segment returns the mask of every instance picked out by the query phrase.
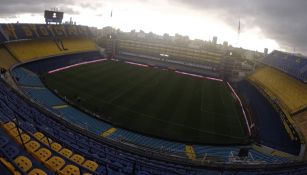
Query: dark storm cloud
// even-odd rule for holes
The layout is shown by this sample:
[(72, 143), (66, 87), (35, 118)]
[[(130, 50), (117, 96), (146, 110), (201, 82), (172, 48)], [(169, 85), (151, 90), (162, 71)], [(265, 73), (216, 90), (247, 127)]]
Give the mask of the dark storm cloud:
[(70, 5), (74, 5), (73, 1), (67, 0), (54, 0), (50, 1), (34, 0), (0, 0), (0, 17), (5, 17), (5, 18), (14, 16), (25, 13), (38, 14), (38, 13), (42, 14), (45, 9), (58, 8), (68, 13), (72, 14), (77, 13), (72, 9), (67, 6)]
[(307, 0), (187, 0), (173, 0), (171, 1), (179, 2), (196, 9), (206, 11), (218, 16), (235, 28), (237, 28), (238, 20), (241, 19), (242, 26), (242, 30), (255, 27), (260, 27), (263, 33), (268, 37), (277, 41), (283, 48), (292, 48), (296, 47), (298, 51), (307, 53)]

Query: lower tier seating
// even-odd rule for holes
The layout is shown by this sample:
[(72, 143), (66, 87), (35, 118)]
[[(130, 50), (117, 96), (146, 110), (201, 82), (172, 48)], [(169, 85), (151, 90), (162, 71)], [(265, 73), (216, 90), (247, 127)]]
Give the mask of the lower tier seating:
[(292, 140), (284, 126), (284, 125), (279, 113), (275, 110), (267, 99), (259, 92), (257, 88), (247, 81), (243, 81), (236, 85), (236, 89), (237, 88), (240, 95), (244, 100), (245, 102), (251, 109), (255, 124), (258, 135), (256, 136), (261, 145), (262, 144), (272, 148), (296, 155), (298, 155), (300, 150), (300, 142), (296, 141), (297, 140)]
[[(114, 142), (107, 142), (102, 139), (95, 138), (83, 130), (76, 128), (67, 122), (63, 121), (58, 118), (40, 110), (18, 95), (2, 81), (0, 81), (0, 120), (7, 128), (10, 132), (12, 136), (19, 134), (17, 128), (18, 127), (22, 136), (22, 140), (27, 141), (29, 149), (26, 155), (32, 162), (32, 167), (42, 169), (44, 172), (44, 167), (47, 167), (46, 171), (53, 170), (67, 174), (78, 174), (78, 168), (82, 174), (88, 172), (92, 174), (137, 174), (142, 175), (160, 174), (164, 175), (179, 174), (233, 174), (240, 170), (229, 170), (209, 169), (174, 163), (153, 159), (153, 155), (141, 156), (137, 153), (118, 147), (118, 144)], [(241, 173), (248, 174), (258, 174), (263, 173), (264, 169), (258, 170), (245, 170)], [(306, 171), (303, 166), (291, 170), (292, 174)], [(26, 172), (33, 171), (27, 165)], [(8, 162), (14, 163), (15, 156)], [(42, 163), (35, 165), (39, 158)], [(86, 160), (94, 161), (85, 165)], [(95, 170), (96, 164), (99, 165), (93, 173), (91, 169)], [(16, 151), (25, 150), (19, 147)], [(283, 170), (276, 170), (276, 174)], [(22, 141), (17, 138), (15, 142)], [(58, 167), (63, 164), (64, 159), (65, 165)], [(11, 122), (19, 124), (17, 126)]]
[[(97, 169), (99, 165), (95, 161), (88, 160), (81, 155), (74, 153), (69, 149), (64, 147), (60, 144), (45, 136), (40, 132), (36, 131), (35, 133), (31, 133), (25, 130), (20, 129), (14, 122), (10, 121), (2, 125), (9, 135), (17, 141), (20, 145), (25, 147), (28, 152), (35, 158), (39, 161), (43, 163), (47, 167), (54, 172), (59, 172), (65, 174), (69, 174), (69, 172), (76, 175), (79, 174), (83, 174), (90, 173), (94, 174)], [(31, 167), (25, 168), (27, 171)]]
[[(21, 130), (18, 132), (16, 128), (14, 128), (9, 125), (2, 125), (3, 128), (0, 128), (0, 161), (3, 165), (10, 173), (15, 174), (23, 174), (27, 173), (33, 175), (37, 173), (42, 174), (40, 175), (54, 174), (52, 171), (48, 170), (49, 169), (38, 161), (40, 160), (35, 159), (31, 154), (24, 149), (22, 144), (17, 144), (22, 142), (20, 142), (19, 132), (21, 133), (21, 136), (24, 141), (28, 141), (29, 139), (28, 135), (24, 134)], [(1, 175), (2, 173), (2, 168), (1, 170)]]

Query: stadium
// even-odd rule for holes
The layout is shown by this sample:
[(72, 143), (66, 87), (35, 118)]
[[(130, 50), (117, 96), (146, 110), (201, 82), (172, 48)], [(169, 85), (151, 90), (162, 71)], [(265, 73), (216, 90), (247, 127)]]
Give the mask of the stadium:
[(260, 58), (252, 61), (244, 58), (239, 49), (230, 50), (210, 46), (199, 49), (188, 47), (181, 43), (177, 44), (159, 39), (134, 37), (126, 33), (110, 32), (97, 42), (98, 29), (71, 24), (17, 24), (0, 24), (0, 65), (1, 69), (0, 92), (0, 168), (1, 174), (18, 174), (41, 175), (50, 174), (73, 175), (106, 175), (123, 175), (127, 174), (148, 175), (154, 174), (173, 175), (187, 174), (192, 175), (209, 174), (224, 175), (237, 174), (243, 175), (272, 174), (307, 174), (305, 143), (307, 135), (307, 58), (303, 56), (277, 51), (267, 55), (260, 54)]

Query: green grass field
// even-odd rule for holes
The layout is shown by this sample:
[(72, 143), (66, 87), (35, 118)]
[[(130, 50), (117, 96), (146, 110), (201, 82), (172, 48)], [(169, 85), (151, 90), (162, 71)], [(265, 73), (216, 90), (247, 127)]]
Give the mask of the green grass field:
[[(174, 72), (153, 68), (146, 68), (121, 62), (107, 61), (86, 65), (66, 70), (52, 74), (45, 75), (44, 82), (49, 89), (53, 90), (57, 90), (60, 96), (66, 96), (68, 99), (85, 108), (102, 115), (104, 119), (109, 121), (117, 127), (121, 127), (149, 135), (181, 141), (194, 143), (211, 144), (242, 144), (247, 142), (247, 136), (242, 113), (232, 94), (226, 83), (214, 81), (178, 74)], [(77, 103), (77, 97), (81, 97), (81, 102)]]

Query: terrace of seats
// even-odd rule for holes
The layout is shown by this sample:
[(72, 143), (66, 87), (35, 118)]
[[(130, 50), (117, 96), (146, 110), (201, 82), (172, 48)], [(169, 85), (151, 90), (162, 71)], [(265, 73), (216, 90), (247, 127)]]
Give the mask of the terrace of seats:
[(271, 66), (284, 72), (294, 77), (299, 80), (306, 82), (307, 82), (307, 58), (302, 56), (295, 55), (274, 50), (271, 54), (264, 58), (262, 62), (267, 65), (270, 66)]
[(51, 58), (40, 60), (35, 61), (36, 63), (37, 64), (27, 63), (22, 66), (38, 74), (42, 74), (53, 70), (71, 65), (81, 63), (81, 62), (92, 61), (104, 58), (98, 51), (88, 51), (90, 52), (79, 53), (63, 55)]
[[(18, 118), (19, 127), (22, 134), (26, 134), (22, 139), (28, 147), (28, 151), (34, 155), (38, 154), (36, 150), (44, 148), (44, 152), (42, 156), (37, 156), (40, 161), (50, 169), (53, 171), (65, 171), (67, 166), (71, 164), (68, 168), (73, 166), (82, 173), (86, 171), (92, 174), (118, 174), (122, 175), (126, 174), (130, 174), (134, 171), (137, 171), (149, 174), (177, 174), (176, 171), (181, 172), (180, 174), (188, 174), (187, 170), (193, 174), (197, 174), (201, 172), (205, 173), (207, 170), (192, 170), (191, 168), (173, 164), (165, 163), (144, 158), (128, 153), (122, 152), (111, 147), (99, 143), (70, 129), (65, 126), (58, 123), (31, 107), (14, 94), (9, 90), (5, 88), (4, 82), (0, 82), (0, 120), (4, 127), (8, 128), (8, 133), (15, 133), (14, 139), (18, 140), (16, 132), (12, 130), (17, 126), (11, 122), (16, 120)], [(85, 166), (83, 162), (85, 162), (83, 158), (88, 158), (88, 160), (92, 160), (98, 164), (96, 168), (90, 168), (96, 164), (92, 162), (89, 166)], [(47, 166), (55, 161), (57, 165)], [(24, 149), (19, 147), (16, 151)], [(19, 116), (15, 114), (18, 110)], [(13, 113), (15, 115), (10, 115), (9, 112)], [(81, 173), (71, 173), (76, 175)], [(218, 171), (211, 171), (216, 173)]]
[(263, 67), (265, 68), (261, 68), (249, 77), (250, 80), (258, 84), (266, 90), (275, 96), (271, 98), (273, 99), (277, 99), (281, 104), (284, 107), (288, 110), (288, 112), (292, 114), (304, 109), (307, 107), (307, 84), (305, 84), (293, 78), (282, 72), (272, 68), (268, 67)]
[(12, 42), (5, 44), (7, 48), (8, 48), (15, 58), (22, 62), (26, 62), (35, 59), (47, 57), (51, 56), (60, 55), (79, 52), (92, 51), (97, 50), (96, 46), (94, 42), (88, 39), (63, 39), (62, 41), (64, 48), (62, 48), (61, 44), (57, 43), (59, 41), (55, 41), (51, 39), (41, 39), (39, 40), (29, 40), (16, 42)]
[(72, 39), (64, 39), (62, 40), (65, 47), (66, 48), (68, 49), (68, 52), (73, 52), (88, 51), (97, 50), (96, 44), (91, 40), (87, 39), (76, 39), (70, 38)]
[[(96, 174), (95, 172), (98, 167), (97, 163), (87, 159), (80, 155), (73, 152), (69, 149), (56, 142), (49, 138), (44, 136), (41, 132), (35, 131), (32, 133), (27, 130), (24, 130), (19, 127), (17, 128), (15, 122), (9, 121), (2, 124), (2, 126), (10, 136), (12, 138), (21, 146), (25, 147), (27, 151), (31, 156), (35, 158), (32, 162), (37, 161), (42, 162), (43, 166), (47, 167), (52, 172), (56, 172), (64, 174), (82, 174), (91, 173)], [(29, 168), (23, 167), (23, 171), (27, 172)], [(23, 150), (19, 148), (18, 150)], [(19, 132), (16, 130), (19, 129)], [(25, 126), (22, 127), (26, 128)], [(50, 172), (47, 173), (51, 174)]]
[[(9, 130), (16, 128), (15, 124), (8, 124), (18, 118), (19, 127), (24, 135), (25, 133), (30, 137), (24, 136), (24, 140), (28, 140), (28, 145), (35, 145), (32, 141), (39, 143), (40, 147), (38, 150), (45, 148), (41, 151), (42, 155), (37, 157), (33, 156), (38, 151), (27, 153), (29, 157), (36, 157), (30, 160), (35, 163), (39, 158), (43, 164), (32, 167), (38, 167), (46, 171), (43, 166), (53, 161), (52, 157), (60, 157), (55, 160), (59, 163), (65, 161), (65, 165), (60, 164), (61, 168), (57, 168), (60, 166), (52, 166), (47, 168), (56, 171), (66, 171), (65, 167), (70, 168), (74, 166), (76, 171), (80, 170), (82, 172), (88, 171), (92, 174), (118, 174), (122, 175), (127, 174), (137, 174), (141, 175), (160, 174), (170, 175), (173, 174), (189, 174), (193, 175), (202, 174), (232, 174), (237, 173), (236, 170), (221, 171), (215, 170), (209, 170), (174, 164), (143, 157), (124, 151), (115, 148), (107, 144), (100, 143), (96, 140), (83, 134), (72, 129), (65, 124), (47, 116), (24, 101), (4, 84), (1, 80), (0, 82), (0, 121), (6, 125)], [(292, 174), (302, 174), (307, 171), (303, 166), (289, 170), (272, 170), (267, 172), (267, 174), (278, 174), (282, 172), (288, 172)], [(259, 157), (262, 161), (266, 159), (266, 162), (281, 162), (274, 158), (253, 150), (251, 153), (253, 157)], [(95, 162), (99, 165), (93, 173), (81, 163), (83, 159), (81, 157)], [(265, 174), (264, 169), (259, 170), (246, 170), (239, 173), (244, 174), (256, 174), (260, 173)], [(51, 151), (51, 157), (46, 159)], [(23, 151), (21, 147), (16, 150)], [(80, 155), (73, 157), (71, 154)], [(48, 144), (47, 136), (50, 139)], [(204, 147), (203, 152), (207, 152)], [(9, 162), (15, 162), (9, 159)], [(282, 162), (286, 160), (285, 158)]]
[[(12, 129), (12, 130), (1, 128), (0, 129), (0, 161), (6, 168), (10, 173), (22, 174), (27, 173), (33, 175), (36, 173), (41, 173), (44, 175), (43, 173), (54, 174), (53, 172), (49, 170), (29, 153), (23, 149), (23, 148), (22, 144), (17, 144), (21, 142), (19, 137), (18, 139), (18, 133), (16, 128)], [(29, 139), (26, 135), (27, 134), (22, 133), (22, 139), (25, 141)], [(4, 169), (1, 168), (1, 174)], [(8, 129), (8, 126), (4, 127)]]
[(248, 106), (251, 108), (253, 118), (255, 123), (256, 131), (259, 134), (255, 137), (260, 144), (288, 153), (295, 155), (299, 155), (300, 151), (300, 142), (290, 137), (286, 129), (278, 111), (273, 108), (269, 100), (264, 97), (259, 90), (250, 83), (246, 81), (242, 81), (234, 86), (237, 88), (240, 95)]
[(2, 47), (0, 44), (0, 67), (5, 68), (7, 70), (9, 70), (10, 67), (17, 63), (17, 59), (16, 61), (15, 58), (7, 51), (5, 47)]

